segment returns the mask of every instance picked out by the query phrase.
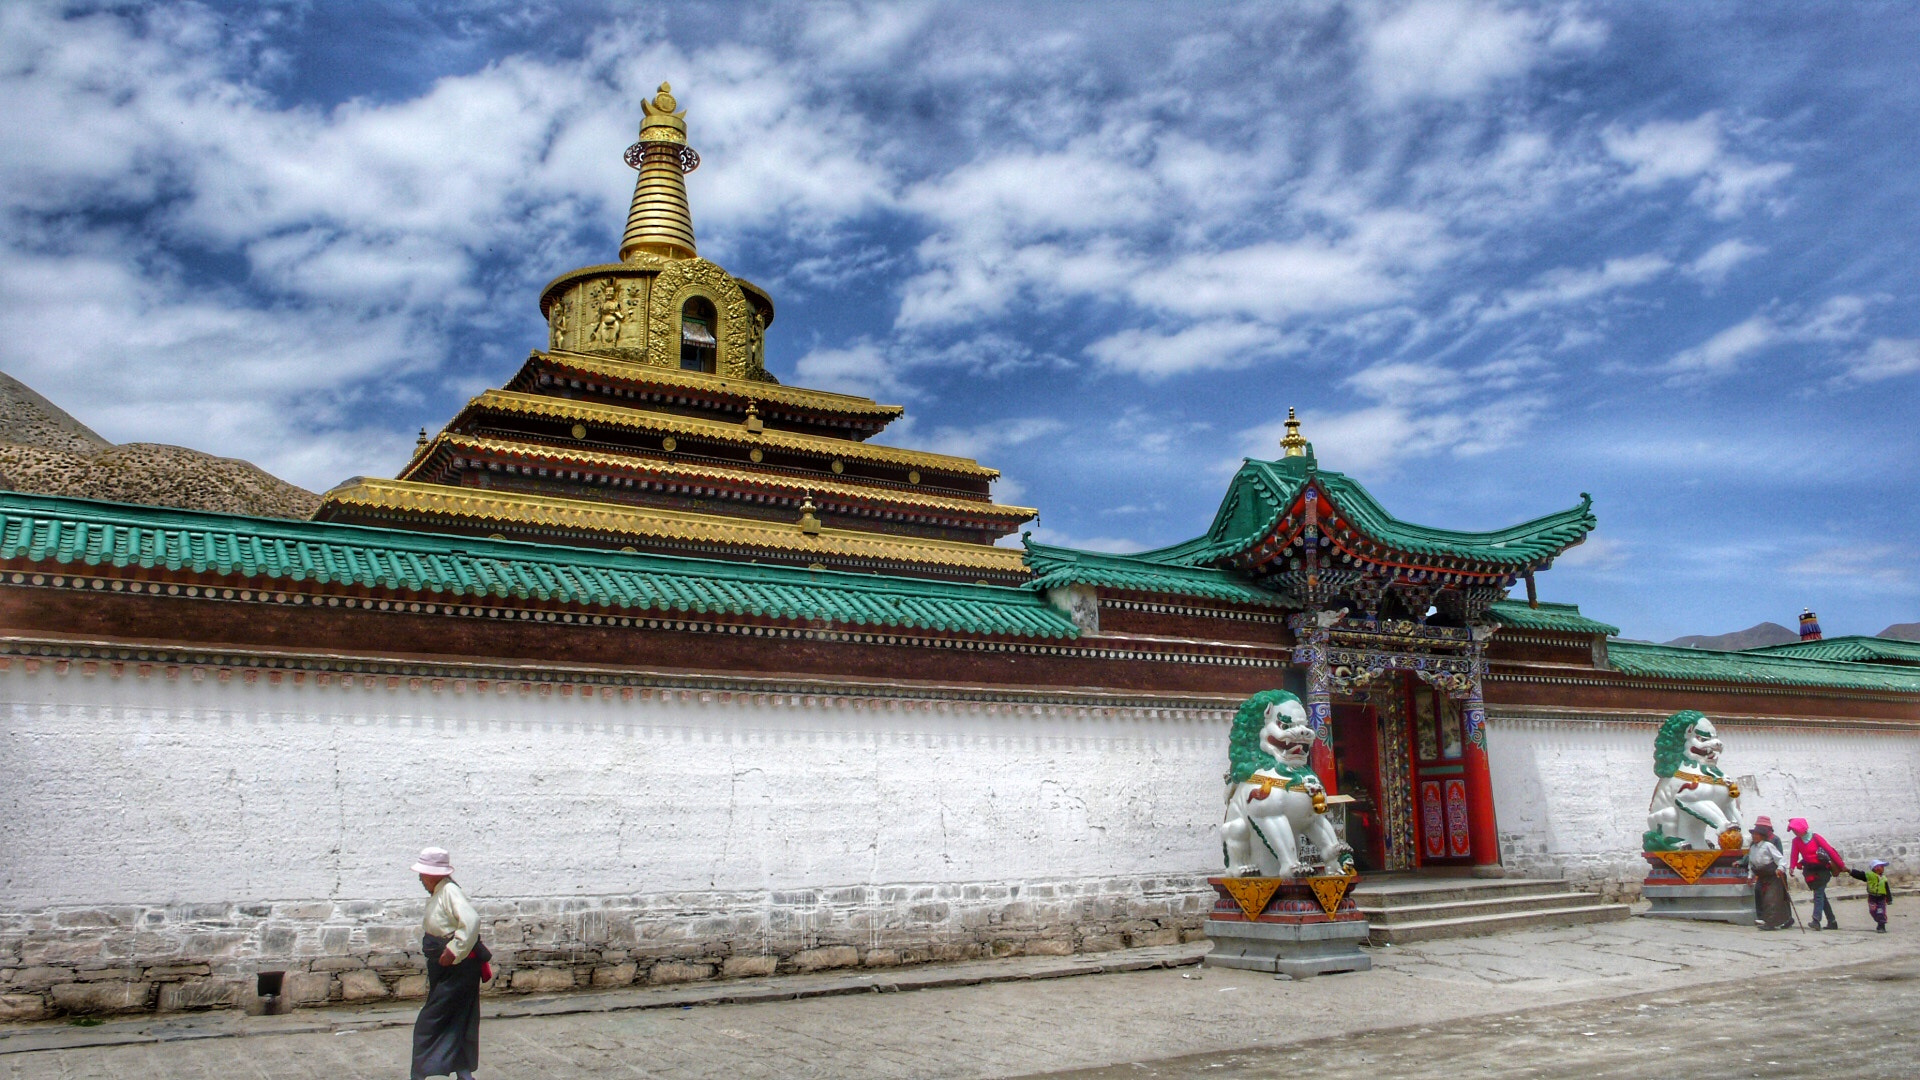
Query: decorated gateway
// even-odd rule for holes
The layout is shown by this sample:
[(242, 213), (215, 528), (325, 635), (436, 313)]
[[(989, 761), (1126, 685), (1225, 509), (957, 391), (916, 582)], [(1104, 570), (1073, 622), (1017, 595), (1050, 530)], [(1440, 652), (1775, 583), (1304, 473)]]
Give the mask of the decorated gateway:
[[(1668, 715), (1698, 709), (1726, 739), (1724, 793), (1739, 818), (1809, 816), (1841, 847), (1884, 854), (1907, 873), (1920, 827), (1920, 647), (1827, 641), (1738, 654), (1631, 643), (1570, 605), (1537, 601), (1537, 578), (1597, 525), (1588, 499), (1514, 492), (1532, 520), (1468, 533), (1403, 523), (1313, 452), (1295, 421), (1273, 459), (1245, 462), (1206, 529), (1186, 544), (1124, 556), (1010, 541), (1034, 511), (993, 501), (994, 469), (969, 459), (871, 443), (900, 407), (776, 383), (763, 366), (775, 306), (767, 293), (698, 255), (682, 174), (698, 163), (680, 105), (663, 85), (626, 160), (641, 174), (617, 261), (562, 274), (538, 296), (548, 340), (422, 443), (395, 478), (353, 478), (328, 493), (314, 520), (289, 521), (0, 492), (0, 798), (0, 998), (11, 1016), (220, 1007), (251, 991), (254, 971), (283, 970), (296, 1001), (416, 994), (418, 898), (392, 867), (428, 842), (452, 849), (486, 920), (504, 992), (683, 981), (987, 955), (1089, 951), (1192, 940), (1224, 909), (1207, 876), (1311, 856), (1310, 877), (1355, 868), (1362, 884), (1387, 874), (1520, 879), (1522, 907), (1479, 928), (1615, 914), (1648, 872), (1645, 844), (1701, 841), (1690, 821), (1648, 818), (1649, 756)], [(1341, 828), (1291, 852), (1221, 845), (1223, 774), (1240, 704), (1269, 690), (1291, 696), (1273, 810), (1311, 825), (1318, 797)]]

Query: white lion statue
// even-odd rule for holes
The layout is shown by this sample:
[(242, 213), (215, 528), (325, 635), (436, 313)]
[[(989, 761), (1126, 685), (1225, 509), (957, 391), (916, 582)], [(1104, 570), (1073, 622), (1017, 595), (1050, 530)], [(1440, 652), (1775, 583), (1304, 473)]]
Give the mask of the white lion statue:
[(1674, 713), (1663, 723), (1655, 742), (1655, 771), (1658, 778), (1649, 809), (1648, 828), (1642, 839), (1644, 851), (1739, 849), (1743, 832), (1737, 803), (1739, 786), (1724, 775), (1717, 763), (1724, 747), (1711, 720), (1698, 711), (1688, 710)]
[[(1297, 696), (1282, 690), (1261, 691), (1239, 707), (1230, 736), (1230, 769), (1227, 775), (1225, 819), (1220, 829), (1227, 872), (1236, 876), (1289, 877), (1352, 873), (1352, 849), (1341, 841), (1328, 814), (1325, 787), (1307, 765), (1316, 735)], [(1302, 859), (1302, 838), (1311, 845), (1313, 859)]]

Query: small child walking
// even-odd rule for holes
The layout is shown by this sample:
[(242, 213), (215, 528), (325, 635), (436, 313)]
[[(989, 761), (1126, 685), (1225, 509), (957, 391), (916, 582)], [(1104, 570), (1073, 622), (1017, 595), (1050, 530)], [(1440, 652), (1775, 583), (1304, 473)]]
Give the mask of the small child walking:
[(1891, 891), (1885, 873), (1888, 863), (1884, 860), (1875, 860), (1867, 871), (1852, 869), (1848, 870), (1849, 875), (1866, 883), (1869, 912), (1876, 924), (1876, 932), (1885, 933), (1887, 929), (1887, 914)]

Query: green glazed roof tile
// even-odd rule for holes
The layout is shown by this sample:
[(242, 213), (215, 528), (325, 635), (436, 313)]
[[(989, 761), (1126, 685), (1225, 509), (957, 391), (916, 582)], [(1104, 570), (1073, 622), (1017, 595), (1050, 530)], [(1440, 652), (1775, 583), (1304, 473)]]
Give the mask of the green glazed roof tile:
[(663, 611), (740, 614), (989, 635), (1061, 638), (1078, 636), (1071, 620), (1029, 589), (569, 547), (421, 533), (331, 523), (299, 522), (0, 492), (0, 557), (37, 563), (155, 567), (277, 580), (359, 585), (470, 597), (538, 598), (634, 612)]
[(1502, 626), (1511, 628), (1611, 636), (1620, 634), (1620, 628), (1582, 616), (1577, 605), (1542, 602), (1535, 608), (1529, 606), (1525, 601), (1497, 601), (1490, 607), (1490, 613)]
[(1920, 671), (1891, 665), (1811, 659), (1746, 651), (1730, 652), (1615, 640), (1607, 646), (1609, 666), (1623, 673), (1664, 678), (1785, 686), (1803, 686), (1920, 693)]
[(1294, 457), (1271, 461), (1248, 459), (1233, 479), (1208, 532), (1195, 540), (1137, 555), (1146, 561), (1195, 565), (1213, 563), (1236, 556), (1260, 543), (1273, 531), (1310, 482), (1317, 482), (1328, 498), (1353, 525), (1376, 542), (1394, 550), (1420, 556), (1456, 558), (1524, 570), (1548, 562), (1566, 548), (1579, 542), (1598, 524), (1587, 496), (1575, 507), (1497, 531), (1466, 532), (1415, 525), (1392, 517), (1358, 482), (1340, 473), (1320, 470), (1312, 457)]
[(1742, 650), (1747, 654), (1776, 656), (1787, 656), (1821, 660), (1920, 664), (1920, 642), (1865, 636), (1846, 636)]
[(1025, 586), (1036, 591), (1077, 584), (1140, 592), (1189, 596), (1228, 602), (1272, 606), (1296, 605), (1296, 601), (1285, 593), (1253, 584), (1247, 576), (1238, 572), (1157, 562), (1134, 556), (1106, 554), (1045, 545), (1026, 540), (1026, 563), (1035, 575)]

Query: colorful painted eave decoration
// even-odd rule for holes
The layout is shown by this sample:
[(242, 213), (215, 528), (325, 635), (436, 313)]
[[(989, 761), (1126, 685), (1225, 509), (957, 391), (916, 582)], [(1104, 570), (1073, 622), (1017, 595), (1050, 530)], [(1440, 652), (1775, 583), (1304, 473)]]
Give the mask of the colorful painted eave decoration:
[(1248, 460), (1236, 474), (1208, 532), (1195, 540), (1137, 556), (1147, 561), (1254, 569), (1284, 558), (1311, 523), (1330, 544), (1321, 554), (1335, 564), (1379, 566), (1414, 581), (1457, 584), (1500, 582), (1546, 566), (1565, 549), (1582, 541), (1597, 524), (1589, 496), (1570, 509), (1492, 532), (1465, 532), (1414, 525), (1391, 516), (1357, 481), (1338, 473), (1319, 470), (1310, 456), (1271, 461)]
[(1029, 638), (1075, 638), (1079, 633), (1071, 620), (1029, 589), (910, 578), (485, 539), (330, 523), (258, 518), (0, 491), (0, 561), (11, 563), (13, 572), (72, 573), (78, 567), (139, 568), (290, 582), (336, 583), (425, 595), (530, 600), (632, 612), (720, 614)]
[(785, 406), (800, 412), (858, 417), (880, 426), (903, 415), (904, 406), (880, 404), (870, 398), (687, 371), (557, 350), (533, 353), (522, 373), (538, 368), (562, 370), (583, 378), (622, 387), (673, 390), (692, 395), (707, 395), (715, 402), (748, 401)]

